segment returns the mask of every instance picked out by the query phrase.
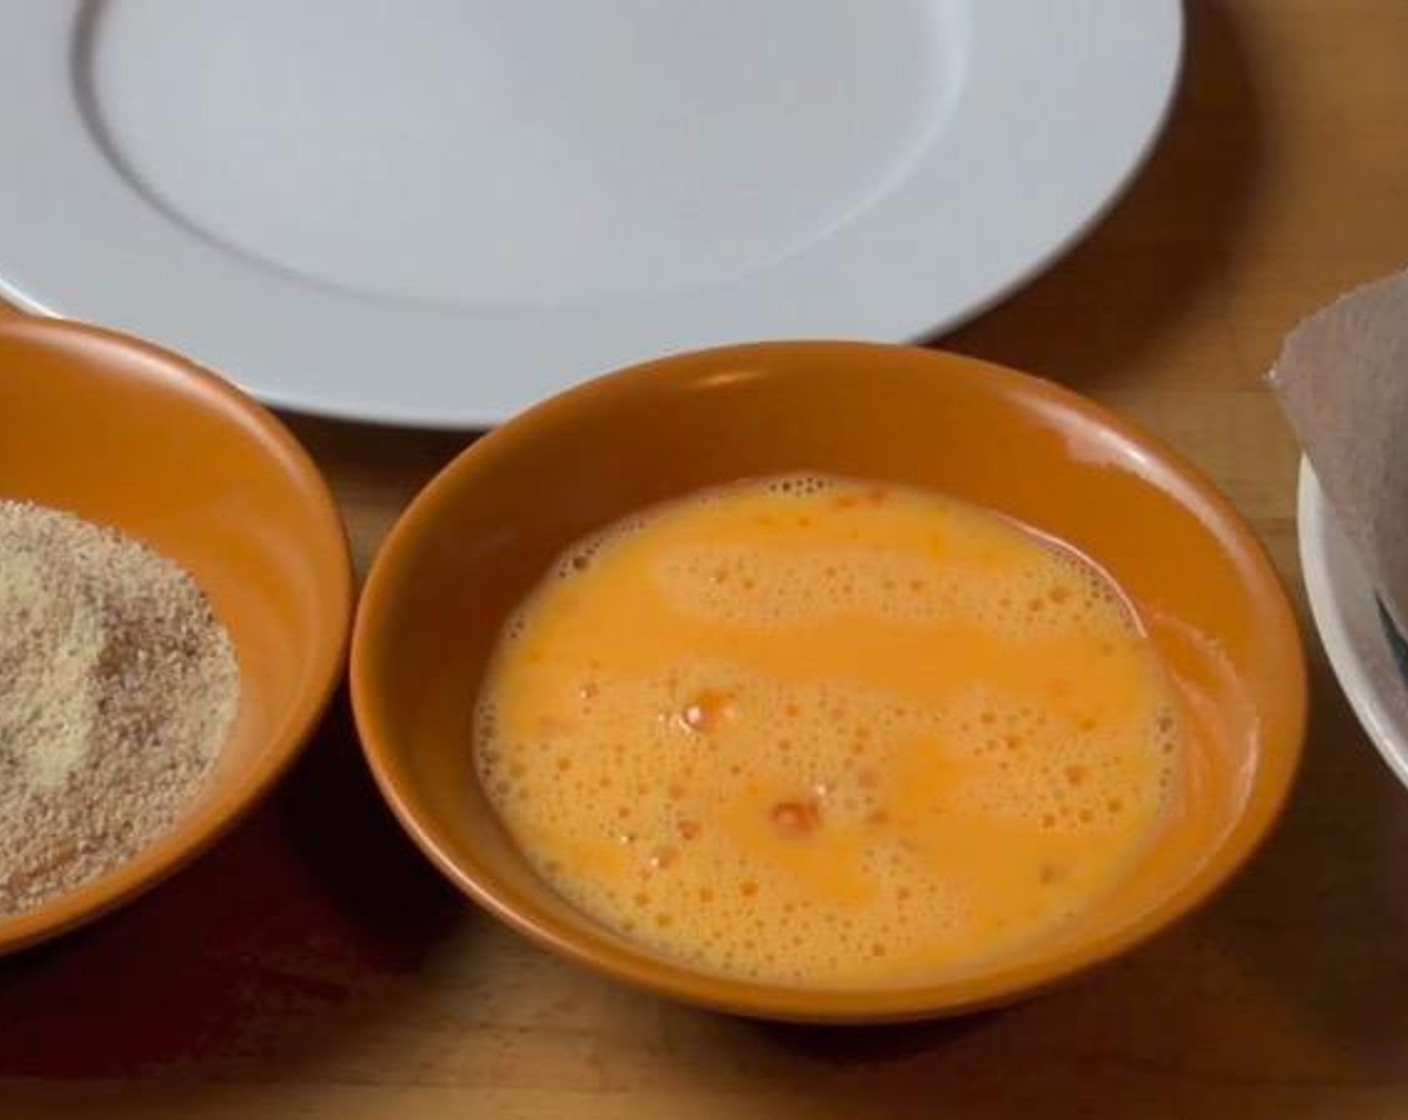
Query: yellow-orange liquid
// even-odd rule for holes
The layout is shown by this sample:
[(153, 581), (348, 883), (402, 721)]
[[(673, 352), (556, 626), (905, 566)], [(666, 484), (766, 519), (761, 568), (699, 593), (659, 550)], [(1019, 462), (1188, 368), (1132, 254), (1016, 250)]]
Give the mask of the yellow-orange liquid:
[(837, 987), (924, 981), (1004, 953), (1048, 934), (1121, 881), (1161, 826), (1176, 765), (1174, 703), (1150, 644), (1115, 587), (1089, 563), (999, 516), (931, 494), (832, 479), (792, 477), (742, 484), (656, 509), (570, 551), (507, 627), (482, 691), (475, 731), (478, 778), (519, 846), (561, 894), (620, 933), (714, 972), (765, 981)]

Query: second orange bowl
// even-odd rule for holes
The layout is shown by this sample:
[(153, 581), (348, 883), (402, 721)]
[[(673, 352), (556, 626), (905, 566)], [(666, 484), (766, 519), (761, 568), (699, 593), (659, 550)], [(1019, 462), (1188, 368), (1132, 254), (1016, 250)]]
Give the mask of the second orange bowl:
[[(1268, 832), (1292, 784), (1305, 726), (1305, 678), (1299, 633), (1278, 578), (1252, 533), (1206, 479), (1162, 443), (1095, 404), (1047, 382), (957, 356), (916, 349), (845, 343), (775, 343), (721, 349), (664, 359), (594, 381), (538, 406), (474, 444), (425, 489), (394, 528), (368, 580), (353, 636), (352, 696), (368, 759), (385, 796), (420, 848), (469, 896), (541, 945), (620, 979), (686, 1001), (755, 1016), (834, 1022), (880, 1021), (948, 1014), (1015, 999), (1065, 979), (1132, 947), (1191, 911), (1234, 874)], [(935, 982), (872, 991), (769, 986), (712, 976), (656, 955), (608, 930), (561, 899), (539, 878), (503, 830), (473, 777), (471, 731), (477, 689), (505, 618), (567, 545), (645, 507), (728, 481), (793, 472), (819, 472), (928, 488), (1005, 513), (1074, 546), (1101, 564), (1132, 598), (1175, 681), (1202, 697), (1209, 727), (1254, 728), (1254, 734), (1218, 734), (1180, 813), (1123, 888), (1060, 933), (1018, 955)]]

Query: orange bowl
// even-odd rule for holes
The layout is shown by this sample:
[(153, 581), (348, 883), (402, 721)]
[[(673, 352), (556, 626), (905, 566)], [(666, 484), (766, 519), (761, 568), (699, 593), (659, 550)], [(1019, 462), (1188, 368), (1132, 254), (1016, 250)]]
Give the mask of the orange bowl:
[[(536, 942), (624, 981), (691, 1002), (755, 1016), (848, 1023), (925, 1017), (1005, 1002), (1066, 978), (1133, 946), (1193, 909), (1236, 871), (1270, 828), (1294, 778), (1304, 729), (1306, 689), (1300, 637), (1282, 587), (1253, 535), (1209, 482), (1166, 446), (1110, 412), (1054, 384), (965, 358), (924, 350), (849, 343), (775, 343), (705, 351), (642, 365), (576, 388), (531, 410), (471, 446), (419, 495), (392, 532), (368, 580), (352, 640), (352, 697), (368, 759), (384, 794), (422, 850), (468, 895)], [(474, 778), (471, 755), (475, 693), (505, 617), (569, 544), (641, 508), (706, 487), (752, 477), (807, 470), (926, 487), (1001, 511), (1071, 544), (1104, 566), (1133, 600), (1208, 746), (1188, 754), (1182, 804), (1129, 881), (1060, 932), (1014, 955), (913, 987), (855, 990), (770, 986), (707, 975), (627, 941), (573, 908), (540, 880), (506, 834)]]
[(340, 676), (351, 612), (352, 578), (345, 536), (331, 496), (312, 461), (273, 415), (216, 377), (173, 354), (105, 330), (53, 320), (17, 320), (0, 325), (0, 499), (30, 500), (119, 528), (181, 564), (203, 588), (234, 642), (241, 675), (241, 698), (234, 725), (205, 788), (172, 831), (123, 866), (33, 910), (0, 919), (0, 952), (12, 951), (67, 930), (135, 897), (194, 857), (256, 803), (292, 761), (322, 712)]

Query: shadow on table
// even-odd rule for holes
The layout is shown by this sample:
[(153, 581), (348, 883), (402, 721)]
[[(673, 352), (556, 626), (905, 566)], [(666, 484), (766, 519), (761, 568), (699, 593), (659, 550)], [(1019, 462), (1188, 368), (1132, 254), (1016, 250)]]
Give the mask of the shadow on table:
[(1304, 768), (1288, 811), (1272, 841), (1215, 913), (1223, 946), (1237, 953), (1240, 966), (1261, 983), (1308, 1035), (1325, 1039), (1359, 1068), (1400, 1079), (1408, 1059), (1408, 820), (1408, 795), (1379, 758), (1356, 721), (1323, 658), (1317, 658), (1313, 675), (1312, 718)]
[(395, 518), (424, 485), (482, 433), (476, 430), (424, 430), (365, 425), (286, 412), (280, 415), (312, 455), (330, 481), (346, 519), (356, 568), (363, 576), (370, 567), (375, 551)]
[(1093, 232), (1057, 264), (989, 313), (932, 343), (1064, 381), (1090, 391), (1137, 370), (1140, 361), (1202, 301), (1214, 300), (1231, 270), (1244, 234), (1247, 205), (1263, 173), (1256, 75), (1248, 65), (1230, 4), (1187, 4), (1188, 44), (1184, 78), (1164, 135), (1128, 191)]
[(467, 915), (467, 908), (408, 842), (380, 800), (358, 752), (345, 699), (340, 697), (307, 755), (274, 798), (204, 858), (134, 906), (73, 934), (0, 963), (0, 1077), (92, 1078), (152, 1073), (198, 1076), (204, 1068), (233, 1060), (289, 1058), (335, 1039), (342, 1024), (388, 1010), (397, 998), (397, 980), (413, 973), (426, 955)]
[(373, 425), (283, 411), (279, 414), (318, 462), (333, 462), (350, 467), (358, 474), (419, 488), (452, 459), (484, 433), (484, 429), (428, 429)]

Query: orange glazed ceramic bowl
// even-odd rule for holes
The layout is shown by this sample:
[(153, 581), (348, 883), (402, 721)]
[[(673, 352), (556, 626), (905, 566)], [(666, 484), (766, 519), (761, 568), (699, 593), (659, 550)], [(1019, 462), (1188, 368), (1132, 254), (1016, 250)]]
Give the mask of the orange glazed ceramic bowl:
[[(1072, 976), (1143, 941), (1202, 903), (1242, 865), (1272, 826), (1296, 772), (1305, 721), (1304, 657), (1293, 615), (1271, 565), (1249, 529), (1208, 481), (1174, 452), (1127, 421), (1054, 384), (969, 359), (925, 350), (862, 344), (809, 342), (742, 346), (666, 358), (585, 384), (534, 408), (472, 445), (423, 491), (393, 530), (366, 585), (353, 640), (352, 689), (357, 721), (371, 766), (387, 799), (424, 852), (472, 899), (547, 948), (627, 982), (682, 1000), (752, 1016), (835, 1022), (883, 1021), (948, 1014), (1012, 1000)], [(612, 932), (564, 901), (537, 876), (500, 824), (473, 776), (472, 727), (477, 690), (504, 619), (568, 545), (631, 513), (692, 491), (745, 478), (814, 471), (927, 488), (1000, 511), (1071, 544), (1103, 566), (1131, 597), (1192, 720), (1178, 803), (1159, 837), (1120, 887), (1050, 936), (982, 965), (913, 986), (854, 990), (763, 985), (711, 975), (662, 957)]]
[(0, 326), (0, 499), (30, 500), (121, 529), (179, 563), (195, 578), (233, 639), (241, 675), (241, 697), (234, 725), (207, 783), (172, 831), (125, 865), (36, 909), (0, 919), (0, 952), (12, 951), (69, 929), (137, 896), (204, 850), (264, 795), (296, 755), (324, 708), (340, 676), (351, 614), (352, 580), (345, 535), (329, 493), (315, 466), (289, 432), (266, 410), (222, 381), (173, 354), (105, 330), (54, 320), (14, 320)]

